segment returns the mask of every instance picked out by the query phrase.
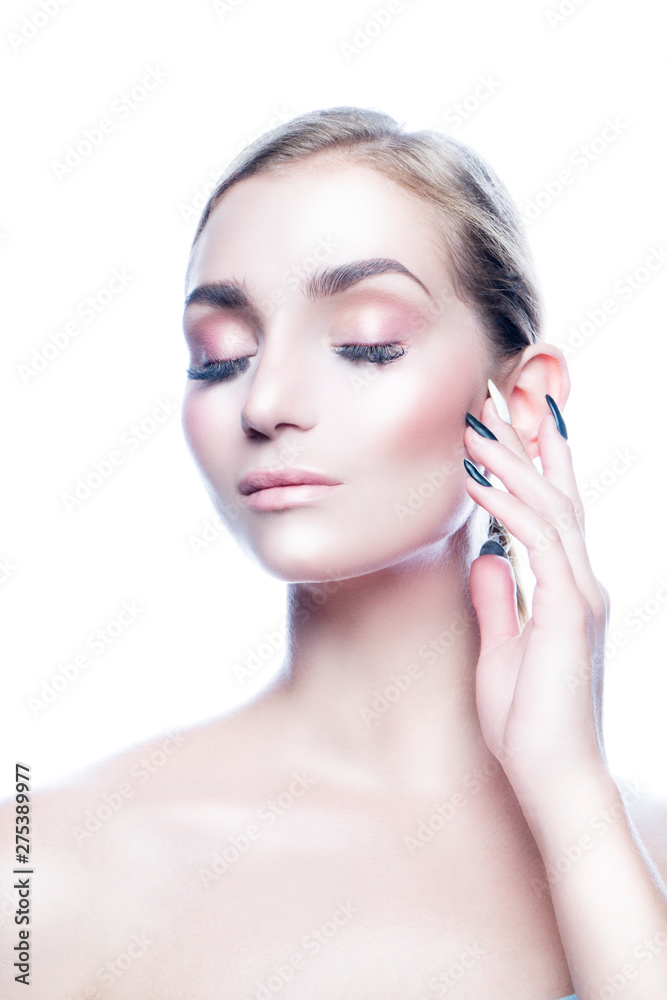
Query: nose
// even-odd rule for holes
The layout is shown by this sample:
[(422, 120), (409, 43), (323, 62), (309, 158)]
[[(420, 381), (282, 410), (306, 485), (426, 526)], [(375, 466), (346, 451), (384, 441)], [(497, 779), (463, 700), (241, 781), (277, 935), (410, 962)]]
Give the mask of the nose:
[(272, 438), (281, 427), (288, 426), (306, 430), (316, 423), (315, 405), (318, 388), (317, 363), (313, 344), (304, 343), (305, 338), (292, 336), (273, 330), (272, 335), (266, 338), (261, 351), (251, 362), (254, 367), (251, 384), (241, 412), (241, 427), (250, 438), (260, 435)]

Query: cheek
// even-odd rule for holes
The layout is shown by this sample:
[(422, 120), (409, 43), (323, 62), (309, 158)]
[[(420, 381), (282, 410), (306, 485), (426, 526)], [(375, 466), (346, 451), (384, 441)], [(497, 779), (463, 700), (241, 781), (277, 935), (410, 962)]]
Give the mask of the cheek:
[(465, 427), (465, 414), (477, 389), (475, 371), (468, 358), (452, 361), (450, 356), (446, 366), (433, 365), (429, 371), (421, 367), (396, 373), (383, 384), (376, 380), (375, 393), (369, 386), (368, 419), (360, 424), (364, 429), (364, 446), (371, 454), (375, 453), (378, 467), (383, 467), (398, 489), (418, 489), (429, 473), (442, 472), (452, 486), (461, 483), (465, 474), (462, 462), (466, 454), (463, 438)]
[(479, 394), (479, 366), (470, 355), (453, 357), (451, 349), (440, 365), (432, 356), (421, 365), (383, 370), (367, 384), (349, 411), (354, 414), (346, 429), (348, 448), (345, 464), (352, 485), (349, 493), (340, 500), (341, 523), (345, 525), (344, 543), (353, 545), (360, 559), (372, 563), (381, 551), (390, 561), (459, 529), (475, 507), (465, 488), (466, 471), (463, 467), (465, 416)]
[(186, 442), (196, 460), (201, 464), (202, 452), (206, 445), (209, 424), (205, 408), (197, 398), (195, 394), (186, 392), (183, 402), (181, 417), (182, 426)]
[(199, 392), (195, 389), (187, 391), (183, 401), (182, 412), (182, 425), (186, 441), (197, 463), (202, 470), (212, 481), (219, 482), (225, 471), (230, 469), (228, 449), (221, 449), (220, 442), (232, 440), (227, 409), (215, 404), (215, 392)]

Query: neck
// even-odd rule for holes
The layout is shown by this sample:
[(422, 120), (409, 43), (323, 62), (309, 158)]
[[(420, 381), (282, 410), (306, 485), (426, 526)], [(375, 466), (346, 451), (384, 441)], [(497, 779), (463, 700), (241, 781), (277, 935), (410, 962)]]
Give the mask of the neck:
[(471, 769), (494, 764), (495, 758), (487, 748), (479, 726), (475, 695), (475, 675), (480, 645), (479, 629), (468, 586), (470, 562), (478, 553), (479, 537), (473, 546), (468, 525), (435, 546), (390, 567), (361, 576), (319, 584), (290, 584), (288, 592), (288, 642), (285, 662), (274, 692), (287, 706), (291, 736), (300, 741), (342, 780), (369, 788), (419, 794), (438, 793), (456, 786)]

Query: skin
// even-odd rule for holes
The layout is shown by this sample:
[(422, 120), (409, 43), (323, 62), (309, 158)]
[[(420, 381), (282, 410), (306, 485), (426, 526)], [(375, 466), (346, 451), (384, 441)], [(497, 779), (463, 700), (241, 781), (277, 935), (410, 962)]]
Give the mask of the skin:
[[(570, 387), (565, 359), (553, 344), (531, 345), (499, 386), (510, 408), (512, 428), (500, 421), (485, 388), (493, 371), (483, 330), (472, 308), (455, 296), (451, 271), (419, 200), (366, 166), (323, 161), (240, 182), (216, 206), (192, 257), (186, 293), (206, 282), (241, 279), (255, 302), (256, 316), (194, 303), (183, 316), (191, 366), (253, 354), (249, 369), (224, 383), (189, 381), (183, 403), (183, 428), (208, 490), (240, 545), (271, 573), (287, 581), (288, 648), (280, 676), (255, 701), (221, 719), (121, 755), (69, 787), (35, 797), (35, 846), (44, 874), (34, 890), (44, 916), (35, 926), (35, 997), (167, 998), (254, 997), (282, 969), (281, 997), (433, 998), (449, 992), (476, 1000), (554, 1000), (586, 986), (568, 921), (581, 902), (544, 889), (562, 803), (610, 790), (599, 778), (605, 757), (595, 727), (596, 683), (583, 684), (567, 697), (559, 670), (583, 653), (585, 635), (603, 638), (608, 597), (588, 565), (569, 452), (544, 401), (548, 392), (563, 409)], [(318, 469), (343, 484), (318, 500), (277, 511), (254, 511), (239, 500), (238, 481), (251, 469), (283, 465)], [(321, 237), (330, 241), (327, 267), (373, 257), (396, 258), (424, 283), (432, 296), (403, 274), (379, 274), (335, 296), (311, 302), (285, 276), (311, 256)], [(490, 509), (528, 546), (537, 580), (537, 615), (523, 633), (517, 626), (511, 565), (496, 555), (476, 558)], [(385, 365), (355, 363), (332, 352), (332, 346), (390, 341), (406, 347), (403, 356)], [(409, 515), (396, 513), (437, 469), (440, 485)], [(479, 486), (467, 475), (463, 457), (504, 481), (506, 491)], [(95, 830), (84, 821), (114, 792), (122, 803)], [(563, 511), (571, 518), (538, 558), (536, 540)], [(500, 439), (489, 443), (464, 424), (466, 410), (479, 417)], [(393, 683), (407, 687), (374, 709)], [(128, 952), (123, 969), (99, 971)], [(654, 900), (641, 898), (637, 910), (646, 915)], [(135, 931), (151, 943), (130, 945)], [(563, 607), (573, 624), (562, 630)]]
[[(284, 178), (258, 178), (232, 188), (204, 230), (190, 273), (190, 289), (223, 276), (242, 275), (259, 303), (277, 287), (287, 300), (267, 321), (263, 337), (249, 334), (238, 344), (235, 324), (201, 304), (186, 309), (184, 328), (194, 362), (209, 355), (227, 358), (262, 349), (251, 371), (219, 387), (191, 382), (182, 408), (187, 440), (223, 517), (231, 507), (237, 515), (229, 521), (236, 538), (274, 574), (290, 581), (290, 646), (284, 704), (295, 717), (310, 720), (303, 734), (304, 749), (312, 747), (311, 728), (319, 731), (329, 767), (357, 768), (360, 779), (390, 789), (439, 791), (452, 775), (452, 756), (482, 748), (470, 680), (478, 644), (474, 628), (460, 628), (448, 650), (448, 669), (428, 672), (409, 704), (398, 706), (372, 731), (359, 713), (393, 672), (403, 672), (424, 644), (471, 617), (467, 586), (474, 505), (465, 488), (464, 411), (480, 412), (490, 371), (481, 331), (470, 310), (453, 295), (449, 273), (438, 252), (424, 213), (409, 195), (366, 167), (296, 169)], [(379, 256), (397, 259), (422, 279), (442, 308), (434, 318), (430, 297), (405, 275), (377, 275), (334, 299), (311, 303), (280, 279), (311, 254), (321, 236), (332, 236), (337, 246), (325, 262), (329, 266)], [(281, 464), (316, 468), (345, 482), (336, 493), (307, 506), (271, 513), (239, 509), (237, 482), (248, 469)], [(331, 345), (400, 341), (407, 354), (385, 366), (356, 364), (332, 354)], [(410, 492), (444, 466), (444, 485), (419, 510), (400, 519), (395, 507), (405, 507)], [(334, 580), (320, 611), (299, 614), (318, 581)], [(442, 711), (430, 712), (435, 698)]]

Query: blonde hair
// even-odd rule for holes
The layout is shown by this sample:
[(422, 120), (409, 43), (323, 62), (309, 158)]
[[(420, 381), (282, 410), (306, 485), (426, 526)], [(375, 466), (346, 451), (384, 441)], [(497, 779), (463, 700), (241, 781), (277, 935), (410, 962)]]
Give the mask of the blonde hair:
[[(486, 334), (496, 382), (502, 382), (516, 365), (522, 351), (541, 337), (542, 306), (523, 223), (503, 183), (479, 155), (463, 143), (441, 132), (429, 130), (407, 132), (390, 115), (371, 109), (343, 106), (306, 112), (258, 137), (236, 156), (218, 182), (202, 212), (191, 247), (191, 254), (214, 208), (231, 186), (253, 175), (275, 170), (322, 153), (370, 166), (423, 200), (451, 265), (456, 295), (478, 314)], [(505, 526), (491, 516), (488, 534), (502, 545), (514, 569), (517, 585), (517, 611), (522, 627), (527, 622), (528, 612), (523, 577), (527, 563)]]

